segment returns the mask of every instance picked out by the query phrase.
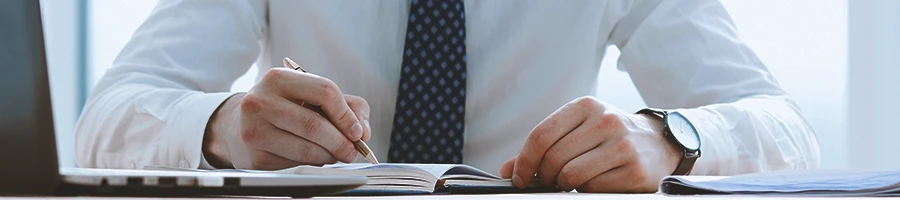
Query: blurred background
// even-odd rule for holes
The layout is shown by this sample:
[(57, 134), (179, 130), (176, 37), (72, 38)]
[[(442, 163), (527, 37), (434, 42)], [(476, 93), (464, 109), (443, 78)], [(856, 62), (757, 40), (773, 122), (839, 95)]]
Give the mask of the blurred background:
[[(900, 159), (894, 159), (894, 152), (900, 153), (900, 135), (893, 125), (900, 122), (900, 79), (893, 77), (900, 74), (900, 56), (891, 56), (891, 53), (900, 52), (900, 31), (900, 12), (895, 12), (900, 6), (900, 1), (884, 0), (858, 1), (836, 0), (721, 0), (733, 18), (744, 41), (755, 51), (785, 89), (793, 95), (807, 119), (816, 130), (821, 150), (823, 169), (900, 169)], [(73, 130), (83, 104), (92, 87), (109, 67), (117, 54), (128, 41), (134, 31), (151, 12), (157, 0), (41, 0), (42, 5), (56, 128), (59, 143), (60, 163), (65, 166), (74, 166), (73, 143)], [(627, 110), (637, 110), (645, 106), (626, 73), (617, 71), (615, 66), (619, 51), (611, 46), (600, 70), (597, 97)], [(253, 85), (257, 71), (254, 67), (231, 87), (235, 91), (246, 91)]]

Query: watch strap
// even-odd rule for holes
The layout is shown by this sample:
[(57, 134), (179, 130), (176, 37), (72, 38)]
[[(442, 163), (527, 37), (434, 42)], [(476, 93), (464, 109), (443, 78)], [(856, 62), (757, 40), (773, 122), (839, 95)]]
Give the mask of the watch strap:
[(691, 172), (696, 161), (700, 156), (700, 151), (698, 150), (695, 152), (689, 152), (686, 150), (684, 150), (684, 155), (678, 165), (672, 173), (671, 175), (689, 175)]
[(652, 115), (658, 117), (661, 121), (661, 122), (665, 124), (665, 122), (664, 120), (667, 115), (667, 111), (654, 109), (650, 108), (645, 108), (636, 112), (636, 114), (647, 114)]
[[(671, 175), (686, 175), (690, 174), (697, 159), (701, 156), (700, 150), (691, 151), (682, 147), (683, 154), (678, 165), (672, 173)], [(677, 144), (681, 146), (679, 142), (672, 135), (671, 131), (666, 122), (666, 119), (668, 115), (668, 111), (660, 110), (649, 108), (645, 108), (636, 112), (636, 114), (645, 114), (654, 116), (661, 120), (663, 124), (663, 133), (665, 137), (673, 143)]]

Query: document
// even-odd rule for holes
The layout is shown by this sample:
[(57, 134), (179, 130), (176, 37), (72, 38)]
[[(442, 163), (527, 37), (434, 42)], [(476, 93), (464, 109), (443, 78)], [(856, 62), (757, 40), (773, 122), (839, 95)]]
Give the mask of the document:
[(691, 176), (672, 176), (664, 178), (660, 184), (660, 192), (670, 195), (721, 194), (772, 195), (783, 196), (900, 196), (900, 171), (863, 171), (841, 170), (790, 170), (772, 172), (741, 175), (729, 177)]

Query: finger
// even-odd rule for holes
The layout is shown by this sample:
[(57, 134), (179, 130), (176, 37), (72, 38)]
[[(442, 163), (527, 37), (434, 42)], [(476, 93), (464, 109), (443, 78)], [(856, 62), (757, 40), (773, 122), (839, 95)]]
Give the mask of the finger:
[(274, 68), (269, 71), (263, 79), (262, 84), (271, 85), (272, 90), (293, 101), (300, 101), (320, 106), (329, 119), (340, 132), (353, 141), (359, 140), (362, 136), (363, 128), (353, 112), (348, 106), (340, 89), (334, 82), (328, 79), (314, 74), (301, 72), (293, 70), (281, 68)]
[(356, 114), (357, 118), (363, 125), (363, 134), (361, 138), (364, 141), (368, 141), (371, 136), (371, 129), (369, 121), (370, 112), (370, 108), (367, 102), (364, 98), (358, 96), (345, 94), (344, 97), (348, 105), (352, 111)]
[(562, 137), (583, 123), (586, 118), (579, 109), (575, 109), (567, 104), (546, 118), (536, 126), (528, 136), (522, 149), (518, 155), (514, 165), (513, 184), (520, 188), (524, 188), (528, 186), (533, 179), (535, 173), (547, 150)]
[(269, 152), (257, 150), (251, 150), (250, 155), (250, 159), (246, 161), (244, 166), (248, 166), (252, 169), (261, 170), (278, 170), (297, 166), (303, 164), (277, 155), (276, 155)]
[(654, 192), (652, 191), (640, 191), (642, 177), (638, 167), (630, 167), (626, 165), (612, 169), (604, 173), (592, 178), (577, 188), (577, 192), (598, 193), (610, 193), (612, 192), (619, 193)]
[(627, 164), (627, 159), (635, 155), (624, 149), (629, 149), (631, 144), (627, 142), (605, 142), (596, 148), (573, 159), (563, 166), (556, 181), (560, 189), (567, 190), (571, 190), (581, 186), (591, 178), (606, 172), (617, 167)]
[(357, 153), (350, 140), (345, 137), (332, 123), (322, 116), (312, 110), (304, 108), (284, 98), (270, 101), (271, 111), (262, 113), (269, 122), (276, 127), (312, 142), (326, 149), (335, 158), (343, 162), (352, 162), (357, 158)]
[(513, 168), (515, 163), (516, 157), (513, 157), (500, 166), (500, 174), (501, 178), (511, 178), (513, 172)]
[(558, 175), (563, 166), (575, 158), (599, 146), (608, 134), (602, 133), (607, 129), (602, 129), (594, 124), (599, 124), (598, 120), (589, 119), (583, 124), (551, 146), (545, 154), (539, 166), (537, 176), (541, 184), (548, 186), (555, 186)]
[(315, 143), (280, 129), (272, 127), (272, 130), (267, 131), (266, 137), (261, 137), (254, 140), (244, 141), (248, 146), (269, 152), (277, 155), (303, 164), (316, 165), (331, 164), (336, 162), (336, 160), (332, 154), (326, 149)]

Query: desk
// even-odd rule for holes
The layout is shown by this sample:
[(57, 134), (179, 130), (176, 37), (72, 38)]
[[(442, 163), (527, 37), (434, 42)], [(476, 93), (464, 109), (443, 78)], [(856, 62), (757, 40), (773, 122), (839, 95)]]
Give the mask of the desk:
[[(724, 200), (741, 199), (770, 199), (774, 200), (785, 199), (783, 200), (798, 199), (806, 200), (815, 199), (826, 199), (830, 200), (839, 199), (886, 199), (884, 198), (848, 198), (844, 197), (830, 198), (799, 198), (769, 197), (763, 198), (756, 196), (665, 196), (657, 194), (589, 194), (567, 193), (558, 193), (548, 194), (511, 194), (489, 195), (436, 195), (414, 196), (386, 196), (364, 197), (316, 197), (312, 199), (328, 200), (347, 199), (369, 200), (380, 199), (406, 199), (451, 200), (488, 199), (486, 200), (503, 199), (514, 199), (518, 200), (541, 199), (563, 199), (567, 200), (571, 199), (576, 200), (584, 199), (599, 200), (630, 200), (635, 199), (646, 200), (672, 200), (691, 199), (714, 200), (720, 199)], [(172, 198), (134, 198), (112, 197), (7, 197), (0, 197), (0, 200), (29, 200), (48, 199), (71, 200), (114, 200), (137, 199), (153, 200), (157, 199), (166, 200), (224, 200), (247, 199), (254, 199), (254, 198)], [(286, 198), (260, 197), (255, 199), (288, 199)]]

